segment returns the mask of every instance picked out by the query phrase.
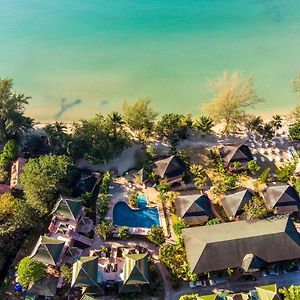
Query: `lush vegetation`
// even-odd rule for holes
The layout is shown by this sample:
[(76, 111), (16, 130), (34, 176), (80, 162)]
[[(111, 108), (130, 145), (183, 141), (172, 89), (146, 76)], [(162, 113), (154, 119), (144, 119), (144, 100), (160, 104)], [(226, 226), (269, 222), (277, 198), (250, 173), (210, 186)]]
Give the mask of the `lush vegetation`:
[(109, 191), (109, 184), (111, 180), (111, 176), (110, 172), (105, 172), (107, 173), (104, 173), (100, 187), (99, 201), (98, 206), (98, 214), (100, 218), (100, 220), (104, 220), (105, 217), (108, 211), (109, 195), (108, 197)]
[(105, 240), (111, 236), (111, 231), (113, 227), (113, 223), (106, 221), (101, 221), (98, 225), (96, 229), (97, 234), (99, 235)]
[(31, 284), (37, 281), (43, 277), (45, 273), (45, 268), (44, 264), (41, 263), (33, 260), (29, 257), (27, 256), (20, 261), (17, 267), (18, 277), (19, 282), (22, 286), (26, 287)]
[(131, 104), (127, 102), (124, 103), (123, 108), (124, 114), (124, 118), (126, 122), (129, 127), (138, 137), (142, 138), (150, 136), (152, 134), (157, 114), (151, 107), (150, 104), (151, 103), (150, 99), (146, 98), (147, 99), (138, 99), (135, 103)]
[(138, 206), (138, 192), (135, 190), (131, 191), (131, 192), (129, 196), (128, 201), (131, 207), (132, 206), (133, 208), (137, 208)]
[(216, 93), (214, 100), (203, 108), (214, 120), (217, 123), (224, 122), (224, 133), (237, 130), (242, 121), (245, 120), (246, 114), (246, 109), (262, 101), (262, 99), (256, 95), (253, 85), (253, 78), (251, 77), (244, 79), (239, 71), (232, 74), (225, 73), (223, 75), (211, 83), (211, 87)]
[(60, 193), (67, 195), (70, 193), (70, 188), (72, 176), (73, 165), (69, 157), (65, 156), (50, 155), (46, 155), (38, 158), (30, 159), (24, 167), (24, 171), (21, 177), (21, 183), (23, 187), (26, 201), (30, 206), (38, 211), (42, 215), (50, 213)]
[(60, 269), (62, 277), (64, 278), (64, 280), (70, 283), (71, 283), (72, 277), (72, 268), (67, 265), (63, 265)]
[(287, 288), (283, 288), (279, 289), (279, 293), (282, 294), (284, 300), (296, 300), (300, 299), (300, 286), (295, 286), (293, 285)]
[(291, 125), (289, 129), (289, 133), (290, 137), (294, 140), (300, 140), (300, 121), (295, 122), (293, 125)]
[(5, 78), (0, 80), (0, 140), (5, 142), (10, 139), (19, 139), (20, 136), (31, 128), (32, 128), (32, 120), (28, 117), (24, 116), (24, 112), (25, 108), (29, 101), (30, 97), (17, 93), (13, 91), (13, 80), (9, 78)]
[(11, 166), (12, 162), (16, 159), (18, 154), (19, 148), (18, 142), (15, 140), (8, 140), (5, 144), (2, 152), (0, 155), (0, 181), (4, 182), (8, 179), (9, 169)]
[(248, 217), (249, 219), (262, 218), (263, 218), (269, 215), (270, 213), (267, 208), (265, 203), (264, 199), (258, 196), (254, 196), (249, 203), (250, 204), (245, 204), (244, 208), (244, 212)]
[(130, 237), (129, 228), (126, 226), (121, 226), (120, 228), (119, 226), (118, 232), (118, 236), (119, 238), (125, 240), (123, 239), (128, 239)]
[(73, 158), (79, 158), (83, 157), (88, 160), (94, 163), (102, 163), (106, 162), (110, 159), (115, 157), (122, 152), (123, 149), (129, 145), (129, 137), (127, 132), (124, 127), (122, 122), (109, 116), (105, 117), (101, 115), (97, 115), (90, 120), (84, 120), (77, 124), (76, 125), (75, 131), (70, 149), (70, 153)]
[(171, 113), (170, 113), (162, 116), (162, 117), (158, 122), (156, 128), (156, 132), (159, 138), (168, 140), (172, 143), (176, 143), (179, 139), (183, 139), (186, 138), (187, 134), (187, 129), (191, 127), (192, 123), (191, 117), (187, 117), (183, 115)]
[(148, 237), (149, 240), (156, 245), (162, 245), (165, 241), (164, 231), (163, 228), (155, 225), (151, 227)]

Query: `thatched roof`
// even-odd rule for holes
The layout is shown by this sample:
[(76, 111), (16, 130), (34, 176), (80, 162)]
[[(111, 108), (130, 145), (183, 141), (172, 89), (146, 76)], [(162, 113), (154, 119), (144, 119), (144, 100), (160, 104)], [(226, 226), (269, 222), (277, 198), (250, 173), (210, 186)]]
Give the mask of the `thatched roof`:
[(202, 226), (187, 228), (182, 231), (186, 248), (187, 256), (191, 271), (195, 273), (201, 273), (240, 267), (246, 254), (251, 253), (269, 263), (285, 260), (300, 258), (300, 235), (297, 231), (292, 221), (286, 216), (275, 217), (263, 220), (247, 221), (243, 221), (206, 226)]
[(155, 162), (154, 165), (154, 172), (158, 174), (161, 178), (171, 178), (179, 176), (182, 176), (187, 170), (187, 168), (185, 164), (182, 159), (175, 155), (169, 157)]
[(187, 224), (199, 224), (203, 222), (207, 221), (208, 217), (212, 215), (210, 201), (207, 196), (198, 192), (195, 192), (187, 194), (183, 194), (177, 197), (175, 201), (176, 212), (179, 217), (183, 218)]
[(249, 272), (255, 272), (257, 271), (263, 266), (265, 262), (261, 259), (255, 255), (251, 254), (246, 254), (242, 262), (242, 266), (241, 266), (244, 271)]
[(253, 160), (253, 157), (250, 150), (248, 146), (243, 144), (228, 144), (223, 146), (220, 150), (220, 154), (223, 161), (228, 164), (231, 163), (235, 162), (239, 162), (242, 164), (246, 163), (249, 161)]
[(284, 183), (278, 183), (274, 184), (269, 184), (264, 192), (263, 192), (267, 206), (273, 209), (273, 208), (277, 208), (278, 213), (289, 213), (296, 212), (299, 210), (300, 200), (299, 196), (294, 187)]
[(253, 194), (250, 190), (242, 188), (239, 189), (227, 192), (225, 196), (221, 201), (225, 212), (228, 217), (229, 218), (233, 218), (243, 213), (243, 207), (247, 204), (249, 203), (253, 196)]

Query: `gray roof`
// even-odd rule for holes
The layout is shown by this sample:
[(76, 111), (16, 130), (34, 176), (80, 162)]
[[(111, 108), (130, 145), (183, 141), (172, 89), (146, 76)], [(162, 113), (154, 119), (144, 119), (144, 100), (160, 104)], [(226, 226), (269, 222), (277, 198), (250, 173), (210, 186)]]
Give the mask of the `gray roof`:
[(35, 295), (48, 297), (52, 297), (56, 295), (57, 286), (59, 278), (57, 277), (45, 277), (40, 280), (30, 285), (27, 291), (28, 294), (31, 295)]
[(32, 252), (31, 257), (32, 259), (43, 263), (47, 265), (51, 265), (56, 266), (59, 261), (60, 258), (65, 245), (65, 242), (51, 237), (45, 236), (40, 236), (40, 237), (33, 251)]
[(75, 220), (76, 220), (80, 212), (83, 202), (83, 200), (79, 199), (61, 196), (59, 200), (57, 202), (52, 212), (52, 214), (59, 216), (61, 216), (68, 219)]
[(267, 206), (271, 208), (278, 208), (279, 212), (282, 213), (289, 213), (293, 212), (298, 211), (298, 207), (300, 203), (300, 199), (294, 187), (284, 183), (277, 183), (275, 184), (269, 184), (264, 192), (264, 195)]
[(174, 155), (164, 159), (156, 161), (154, 164), (154, 172), (156, 172), (160, 177), (161, 178), (165, 178), (163, 177), (170, 178), (180, 176), (184, 174), (186, 172), (187, 168), (185, 164), (182, 159), (175, 155)]
[(264, 261), (258, 257), (252, 254), (246, 254), (242, 262), (242, 266), (241, 267), (245, 270), (243, 271), (249, 272), (253, 272), (257, 271), (264, 265)]
[(187, 228), (182, 231), (185, 243), (188, 261), (192, 272), (199, 273), (222, 270), (229, 268), (241, 267), (244, 258), (246, 254), (250, 253), (259, 257), (268, 263), (292, 259), (300, 258), (300, 236), (295, 227), (291, 219), (286, 216), (275, 217), (263, 220), (243, 221), (206, 226), (202, 226)]
[(240, 189), (239, 189), (227, 192), (225, 196), (221, 201), (225, 212), (228, 217), (232, 218), (243, 213), (243, 208), (245, 204), (249, 203), (253, 196), (253, 194), (250, 190), (242, 188)]
[(182, 195), (178, 196), (175, 202), (176, 212), (178, 216), (185, 219), (186, 223), (189, 223), (190, 220), (192, 224), (193, 223), (200, 223), (207, 220), (212, 214), (211, 209), (210, 202), (209, 198), (205, 195), (198, 192), (195, 192), (191, 194)]
[(242, 163), (246, 163), (249, 161), (253, 160), (253, 157), (250, 150), (248, 146), (243, 144), (228, 144), (223, 146), (220, 150), (220, 155), (224, 162), (229, 163), (238, 162)]

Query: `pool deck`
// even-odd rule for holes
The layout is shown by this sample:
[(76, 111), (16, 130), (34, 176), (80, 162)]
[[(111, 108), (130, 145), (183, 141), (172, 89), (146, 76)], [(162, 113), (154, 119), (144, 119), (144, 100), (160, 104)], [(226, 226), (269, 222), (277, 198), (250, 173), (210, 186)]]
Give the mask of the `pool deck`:
[[(143, 189), (127, 182), (127, 180), (123, 177), (119, 178), (115, 178), (110, 184), (110, 188), (109, 191), (110, 195), (110, 199), (108, 207), (108, 212), (106, 216), (106, 220), (113, 221), (113, 209), (116, 204), (121, 201), (128, 203), (128, 199), (129, 195), (133, 188), (134, 188), (138, 191), (140, 195), (146, 195), (147, 201), (147, 206), (152, 208), (156, 206), (158, 210), (160, 226), (163, 227), (165, 236), (168, 237), (169, 235), (166, 219), (162, 203), (158, 199), (159, 194), (154, 188), (150, 187)], [(149, 228), (130, 228), (131, 233), (141, 235), (147, 235)]]

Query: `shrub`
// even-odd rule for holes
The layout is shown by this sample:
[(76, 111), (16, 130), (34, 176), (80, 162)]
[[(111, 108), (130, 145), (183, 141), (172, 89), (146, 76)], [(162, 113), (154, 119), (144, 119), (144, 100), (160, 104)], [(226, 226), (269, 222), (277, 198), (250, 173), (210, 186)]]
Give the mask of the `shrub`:
[(33, 260), (28, 256), (27, 256), (20, 261), (17, 267), (19, 282), (22, 286), (26, 287), (31, 284), (39, 280), (44, 276), (45, 272), (45, 266), (41, 263)]
[(182, 229), (186, 228), (187, 226), (184, 220), (182, 219), (179, 220), (173, 224), (173, 228), (176, 235), (181, 235), (182, 233)]
[(138, 192), (134, 190), (133, 190), (130, 195), (128, 201), (130, 205), (131, 206), (135, 208), (139, 207), (138, 206)]
[(163, 228), (155, 225), (151, 227), (148, 237), (149, 240), (156, 245), (160, 245), (164, 243), (165, 242), (165, 238)]

